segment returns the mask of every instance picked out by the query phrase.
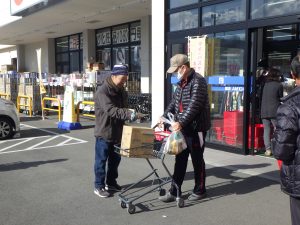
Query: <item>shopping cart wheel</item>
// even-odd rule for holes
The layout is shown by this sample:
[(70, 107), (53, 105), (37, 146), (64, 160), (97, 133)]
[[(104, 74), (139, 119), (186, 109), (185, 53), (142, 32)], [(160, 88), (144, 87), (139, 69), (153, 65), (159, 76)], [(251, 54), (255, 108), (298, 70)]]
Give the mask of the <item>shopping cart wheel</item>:
[(176, 201), (177, 201), (177, 205), (179, 208), (183, 208), (184, 206), (184, 199), (180, 198), (177, 198)]
[(134, 205), (130, 203), (129, 205), (128, 203), (128, 209), (127, 210), (129, 214), (134, 214), (135, 212), (135, 205)]
[(160, 189), (159, 194), (160, 196), (164, 196), (166, 194), (166, 190), (164, 189)]
[(121, 201), (120, 202), (121, 209), (122, 207), (123, 209), (127, 207), (125, 202)]

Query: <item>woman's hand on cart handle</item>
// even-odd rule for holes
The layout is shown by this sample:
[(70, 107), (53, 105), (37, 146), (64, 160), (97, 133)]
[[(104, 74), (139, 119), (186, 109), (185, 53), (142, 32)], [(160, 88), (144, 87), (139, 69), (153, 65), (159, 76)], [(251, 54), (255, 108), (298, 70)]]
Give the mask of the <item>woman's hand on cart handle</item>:
[(173, 131), (180, 131), (182, 128), (181, 124), (178, 122), (176, 122), (172, 124)]

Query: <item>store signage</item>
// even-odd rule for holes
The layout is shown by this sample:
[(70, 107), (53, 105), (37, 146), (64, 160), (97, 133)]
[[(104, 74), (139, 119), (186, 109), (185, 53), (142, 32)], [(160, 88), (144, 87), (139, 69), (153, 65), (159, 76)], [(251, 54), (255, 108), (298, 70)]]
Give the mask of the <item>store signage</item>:
[(207, 74), (205, 74), (206, 56), (206, 35), (205, 37), (201, 37), (189, 38), (189, 58), (191, 66), (191, 67), (195, 69), (195, 71), (199, 73), (204, 76)]
[(244, 87), (234, 86), (221, 87), (217, 86), (212, 86), (211, 89), (212, 91), (217, 92), (222, 92), (226, 91), (233, 92), (242, 92), (244, 91)]
[(242, 76), (209, 76), (208, 79), (208, 84), (213, 85), (244, 85), (244, 77)]
[(129, 31), (128, 28), (125, 28), (121, 29), (113, 30), (112, 34), (113, 44), (117, 44), (126, 43), (130, 40), (128, 40), (129, 38), (128, 39), (129, 34), (128, 36)]
[(28, 10), (28, 9), (38, 5), (42, 6), (40, 7), (47, 5), (48, 1), (49, 0), (10, 0), (10, 5), (11, 15), (13, 16), (15, 15), (22, 16), (22, 14), (23, 12)]
[(134, 41), (140, 41), (141, 39), (141, 26), (137, 26), (135, 27), (131, 27), (131, 39), (132, 43)]
[(103, 31), (105, 32), (101, 32), (97, 33), (96, 38), (97, 36), (97, 46), (101, 46), (110, 45), (111, 43), (111, 35), (110, 31)]
[(74, 35), (76, 36), (70, 36), (70, 41), (69, 46), (71, 51), (72, 50), (79, 49), (79, 39), (78, 35)]

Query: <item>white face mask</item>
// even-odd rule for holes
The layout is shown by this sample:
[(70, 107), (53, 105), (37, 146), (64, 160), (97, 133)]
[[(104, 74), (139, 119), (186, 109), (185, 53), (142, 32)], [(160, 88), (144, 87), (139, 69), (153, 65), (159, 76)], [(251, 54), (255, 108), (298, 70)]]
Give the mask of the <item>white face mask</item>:
[(176, 75), (178, 80), (180, 81), (182, 79), (184, 74), (179, 72), (179, 69)]
[(178, 77), (176, 78), (180, 81), (183, 77), (183, 74), (182, 74), (179, 72), (177, 72), (176, 76)]

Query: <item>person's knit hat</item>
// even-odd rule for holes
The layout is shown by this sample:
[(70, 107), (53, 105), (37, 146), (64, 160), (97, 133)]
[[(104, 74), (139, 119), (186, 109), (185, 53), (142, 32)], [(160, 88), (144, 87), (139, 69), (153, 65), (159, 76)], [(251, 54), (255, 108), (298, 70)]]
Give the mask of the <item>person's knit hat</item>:
[(187, 55), (183, 54), (177, 54), (173, 56), (170, 60), (170, 66), (168, 70), (167, 69), (167, 73), (174, 73), (177, 69), (179, 67), (187, 63), (188, 62), (189, 62)]
[(114, 66), (111, 72), (111, 75), (124, 75), (128, 76), (128, 67), (125, 65), (121, 64), (119, 65), (114, 65)]

